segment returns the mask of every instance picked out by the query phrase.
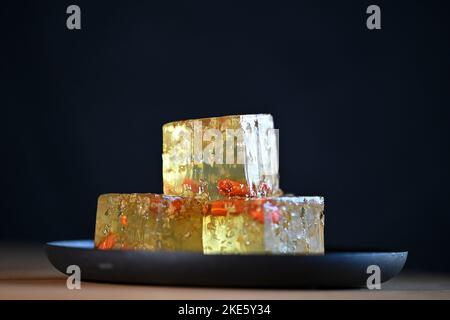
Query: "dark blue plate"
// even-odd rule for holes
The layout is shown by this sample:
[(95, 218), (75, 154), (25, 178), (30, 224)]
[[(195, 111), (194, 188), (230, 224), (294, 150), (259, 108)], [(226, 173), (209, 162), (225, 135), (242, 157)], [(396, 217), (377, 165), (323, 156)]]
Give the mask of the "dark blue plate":
[(368, 267), (374, 264), (380, 268), (381, 283), (395, 276), (402, 270), (407, 258), (407, 252), (375, 251), (349, 251), (329, 250), (323, 255), (204, 255), (199, 253), (134, 251), (122, 250), (94, 250), (92, 240), (75, 240), (51, 242), (46, 244), (46, 253), (51, 263), (60, 271), (66, 273), (68, 265), (77, 265), (81, 268), (81, 280), (90, 281), (124, 283), (170, 285), (204, 286), (319, 288), (342, 288), (365, 287), (369, 276)]

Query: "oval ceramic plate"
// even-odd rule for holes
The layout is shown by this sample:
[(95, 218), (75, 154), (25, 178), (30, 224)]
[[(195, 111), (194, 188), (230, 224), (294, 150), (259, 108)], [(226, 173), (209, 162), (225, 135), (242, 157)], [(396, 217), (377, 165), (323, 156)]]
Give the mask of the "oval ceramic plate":
[(69, 265), (78, 265), (81, 269), (82, 280), (89, 281), (167, 285), (208, 286), (258, 287), (329, 288), (365, 287), (368, 276), (367, 268), (372, 265), (380, 266), (381, 273), (381, 281), (385, 282), (398, 274), (406, 262), (408, 252), (370, 251), (328, 251), (323, 255), (206, 255), (198, 253), (133, 251), (123, 250), (98, 250), (94, 249), (92, 240), (55, 241), (46, 244), (46, 253), (51, 263), (60, 271), (64, 273)]

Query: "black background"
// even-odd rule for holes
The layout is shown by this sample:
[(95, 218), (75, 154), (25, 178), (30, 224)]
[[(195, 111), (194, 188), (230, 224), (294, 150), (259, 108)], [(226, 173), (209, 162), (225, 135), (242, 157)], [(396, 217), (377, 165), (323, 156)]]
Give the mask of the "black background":
[[(282, 189), (300, 195), (323, 195), (326, 199), (326, 242), (328, 246), (401, 248), (410, 251), (407, 267), (445, 271), (450, 270), (449, 157), (450, 54), (449, 7), (445, 1), (296, 1), (289, 2), (204, 1), (37, 1), (0, 3), (1, 92), (1, 199), (0, 240), (20, 240), (41, 241), (93, 237), (97, 195), (109, 192), (162, 192), (161, 158), (162, 144), (161, 127), (163, 123), (180, 119), (244, 113), (271, 113), (280, 132), (280, 171)], [(369, 31), (366, 27), (366, 6), (376, 3), (382, 8), (382, 30)], [(82, 13), (82, 31), (69, 31), (66, 27), (66, 7), (71, 4), (80, 5)]]

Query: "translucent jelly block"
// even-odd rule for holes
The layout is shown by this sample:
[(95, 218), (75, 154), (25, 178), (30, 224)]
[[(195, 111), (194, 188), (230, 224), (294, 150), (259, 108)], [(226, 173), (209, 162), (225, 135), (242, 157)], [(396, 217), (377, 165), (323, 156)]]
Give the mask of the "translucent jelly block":
[(203, 205), (195, 199), (153, 194), (107, 194), (99, 196), (98, 202), (95, 237), (95, 247), (101, 249), (136, 249), (159, 250), (202, 251), (202, 233)]
[(254, 199), (238, 199), (218, 200), (210, 203), (203, 224), (203, 247), (204, 253), (212, 254), (223, 253), (275, 253), (304, 254), (319, 254), (324, 252), (324, 202), (322, 197), (282, 197), (278, 198)]
[(239, 115), (180, 121), (170, 123), (163, 125), (163, 174), (164, 194), (184, 196), (198, 196), (202, 198), (211, 200), (224, 199), (230, 197), (263, 197), (280, 195), (279, 185), (277, 137), (274, 127), (272, 116), (267, 114), (257, 115)]

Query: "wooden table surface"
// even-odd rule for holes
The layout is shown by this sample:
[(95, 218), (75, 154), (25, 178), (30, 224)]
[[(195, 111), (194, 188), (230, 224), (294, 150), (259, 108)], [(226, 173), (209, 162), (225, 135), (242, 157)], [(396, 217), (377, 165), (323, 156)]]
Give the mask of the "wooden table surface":
[(48, 261), (44, 253), (43, 246), (12, 243), (1, 243), (0, 248), (0, 299), (178, 299), (182, 300), (209, 299), (450, 299), (450, 274), (412, 273), (404, 271), (397, 277), (386, 283), (382, 284), (382, 290), (369, 290), (365, 289), (349, 290), (313, 290), (257, 289), (217, 288), (189, 287), (176, 287), (133, 285), (111, 284), (87, 282), (82, 282), (80, 290), (69, 290), (66, 286), (67, 277), (56, 270)]

